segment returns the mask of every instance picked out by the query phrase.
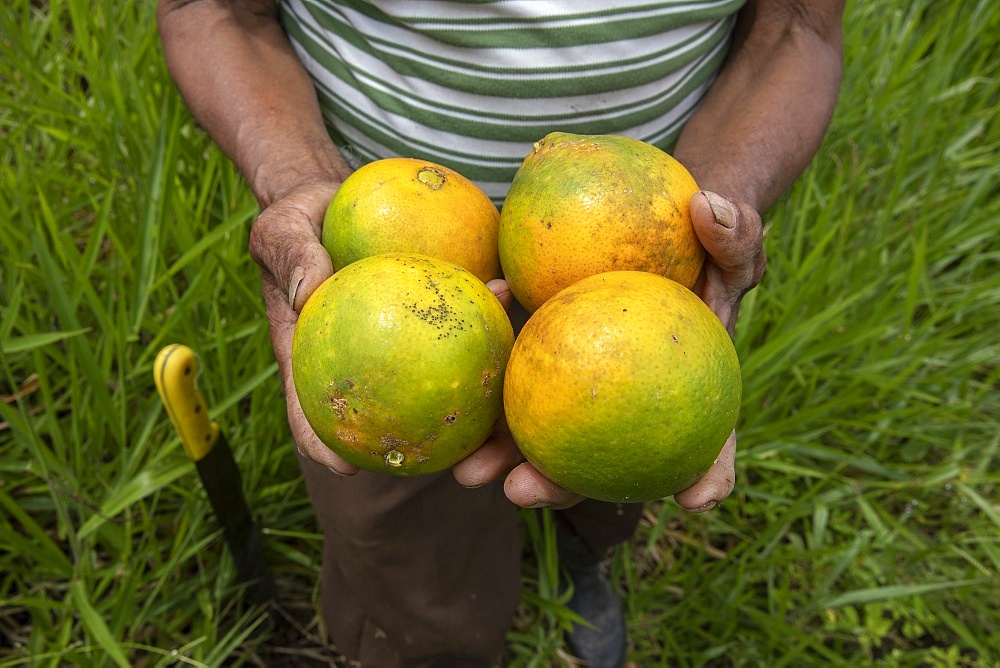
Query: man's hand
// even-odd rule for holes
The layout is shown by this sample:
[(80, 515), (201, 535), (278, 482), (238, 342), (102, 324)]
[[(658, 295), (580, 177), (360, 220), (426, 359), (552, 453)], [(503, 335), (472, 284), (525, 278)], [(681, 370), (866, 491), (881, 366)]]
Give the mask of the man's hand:
[[(702, 192), (693, 196), (691, 202), (691, 214), (696, 233), (707, 251), (705, 265), (694, 290), (719, 318), (732, 337), (742, 297), (760, 282), (766, 268), (766, 260), (763, 248), (763, 230), (760, 214), (748, 204), (732, 200), (710, 192)], [(690, 511), (699, 512), (712, 509), (730, 495), (735, 483), (735, 471), (736, 435), (733, 431), (712, 468), (696, 484), (674, 495), (677, 503)]]
[(732, 337), (742, 297), (760, 282), (765, 270), (766, 262), (763, 247), (763, 229), (760, 215), (748, 204), (729, 199), (714, 193), (703, 191), (694, 195), (691, 200), (691, 215), (697, 236), (708, 252), (702, 273), (693, 289), (717, 315)]
[[(697, 193), (690, 202), (695, 231), (708, 252), (704, 268), (694, 290), (713, 310), (732, 335), (742, 297), (760, 281), (765, 269), (761, 217), (751, 206), (710, 193)], [(455, 477), (463, 486), (476, 487), (506, 475), (505, 492), (512, 502), (523, 507), (541, 507), (568, 508), (584, 498), (559, 486), (546, 478), (523, 459), (504, 421), (483, 446), (453, 468)], [(714, 466), (694, 485), (674, 496), (675, 500), (689, 511), (703, 511), (713, 508), (731, 493), (735, 480), (734, 465), (736, 442), (735, 433), (730, 436)], [(507, 307), (511, 296), (504, 281), (492, 281), (489, 285)]]
[(316, 288), (334, 272), (330, 257), (320, 242), (323, 216), (339, 184), (331, 180), (297, 186), (278, 198), (263, 211), (254, 223), (250, 237), (250, 253), (262, 269), (262, 283), (272, 346), (278, 363), (286, 399), (289, 425), (299, 453), (340, 474), (353, 475), (359, 469), (335, 454), (319, 440), (303, 414), (292, 379), (291, 346), (299, 311)]

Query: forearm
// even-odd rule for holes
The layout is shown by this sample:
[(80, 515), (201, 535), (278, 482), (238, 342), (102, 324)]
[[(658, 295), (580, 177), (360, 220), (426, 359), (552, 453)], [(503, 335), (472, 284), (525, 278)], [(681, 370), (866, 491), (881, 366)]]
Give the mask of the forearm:
[(786, 2), (749, 2), (736, 27), (732, 53), (704, 100), (683, 131), (674, 152), (676, 157), (689, 168), (702, 188), (743, 200), (760, 212), (766, 211), (802, 172), (816, 153), (833, 113), (841, 78), (840, 2), (821, 0), (812, 11), (796, 11)]
[(231, 2), (209, 0), (159, 0), (158, 23), (168, 68), (189, 109), (217, 144), (230, 157), (247, 180), (261, 206), (265, 207), (289, 189), (304, 182), (345, 178), (349, 171), (326, 131), (312, 84), (279, 25), (274, 0)]

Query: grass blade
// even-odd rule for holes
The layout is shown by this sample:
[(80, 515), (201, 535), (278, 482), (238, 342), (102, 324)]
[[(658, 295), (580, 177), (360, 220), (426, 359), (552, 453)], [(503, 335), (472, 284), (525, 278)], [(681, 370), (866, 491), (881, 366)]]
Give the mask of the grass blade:
[(101, 616), (91, 603), (83, 584), (80, 580), (73, 580), (70, 584), (70, 594), (74, 604), (80, 615), (81, 622), (88, 633), (116, 664), (122, 668), (129, 668), (130, 664), (122, 647), (115, 640)]

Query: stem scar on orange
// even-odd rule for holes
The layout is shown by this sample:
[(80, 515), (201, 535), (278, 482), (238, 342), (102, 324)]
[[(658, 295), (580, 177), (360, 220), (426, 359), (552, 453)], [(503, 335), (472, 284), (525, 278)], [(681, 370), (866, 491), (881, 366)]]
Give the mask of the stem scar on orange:
[(588, 275), (615, 270), (638, 270), (664, 275), (690, 288), (701, 273), (705, 252), (694, 231), (689, 214), (690, 199), (699, 189), (692, 176), (682, 164), (661, 149), (639, 140), (615, 135), (579, 135), (555, 132), (538, 141), (517, 170), (501, 210), (498, 242), (501, 264), (513, 295), (531, 313), (555, 293)]
[(325, 214), (321, 241), (330, 254), (336, 271), (364, 257), (390, 252), (416, 252), (452, 262), (470, 271), (484, 282), (501, 276), (497, 243), (499, 213), (496, 206), (478, 186), (462, 175), (442, 165), (412, 158), (398, 157), (374, 161), (361, 167), (346, 178), (334, 195)]
[(388, 253), (355, 261), (320, 285), (302, 309), (293, 335), (292, 360), (294, 383), (304, 415), (321, 441), (344, 459), (363, 469), (401, 476), (419, 475), (449, 468), (480, 446), (493, 430), (502, 413), (503, 376), (515, 335), (500, 301), (474, 274), (452, 263), (416, 253)]
[(527, 459), (546, 477), (565, 488), (591, 498), (617, 502), (650, 501), (675, 494), (697, 481), (714, 463), (738, 419), (742, 389), (740, 365), (733, 343), (719, 319), (694, 293), (673, 280), (646, 272), (623, 271), (598, 274), (581, 280), (552, 297), (530, 317), (515, 341), (507, 369), (504, 390), (505, 415), (513, 438)]

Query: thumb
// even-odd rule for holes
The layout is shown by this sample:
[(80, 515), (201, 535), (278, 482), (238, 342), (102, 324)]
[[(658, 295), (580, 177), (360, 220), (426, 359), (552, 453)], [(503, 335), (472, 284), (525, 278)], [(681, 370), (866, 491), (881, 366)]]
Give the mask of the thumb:
[[(700, 191), (691, 198), (690, 206), (692, 222), (698, 237), (715, 265), (724, 271), (746, 274), (748, 284), (756, 272), (758, 259), (763, 260), (762, 246), (763, 230), (760, 214), (749, 204), (727, 198), (709, 191)], [(760, 274), (764, 273), (761, 265)], [(759, 281), (759, 275), (754, 282)]]
[(286, 256), (287, 266), (292, 267), (289, 274), (287, 295), (289, 303), (293, 310), (298, 313), (315, 290), (328, 278), (334, 273), (332, 262), (328, 253), (320, 243), (304, 241), (290, 255)]
[(675, 501), (684, 508), (692, 512), (701, 512), (709, 510), (722, 503), (733, 491), (736, 476), (735, 467), (736, 443), (735, 430), (728, 438), (715, 463), (696, 483), (684, 490), (674, 495)]
[(509, 309), (513, 301), (513, 296), (505, 279), (492, 279), (486, 284), (498, 299), (501, 303), (505, 311)]
[(284, 295), (294, 311), (298, 312), (315, 289), (334, 272), (329, 254), (320, 242), (319, 227), (306, 217), (299, 207), (286, 205), (280, 201), (264, 211), (255, 221), (250, 233), (250, 252), (255, 261), (274, 278), (274, 287)]
[(690, 202), (691, 218), (695, 231), (707, 253), (703, 271), (693, 289), (716, 314), (732, 335), (740, 303), (744, 295), (762, 280), (767, 260), (763, 249), (763, 230), (760, 214), (749, 204), (704, 191), (693, 195)]

